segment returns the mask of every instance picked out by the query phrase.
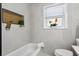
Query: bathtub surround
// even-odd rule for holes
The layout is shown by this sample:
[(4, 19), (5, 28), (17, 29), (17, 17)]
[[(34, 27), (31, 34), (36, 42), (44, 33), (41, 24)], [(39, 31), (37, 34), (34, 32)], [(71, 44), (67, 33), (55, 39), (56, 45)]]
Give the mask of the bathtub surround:
[(74, 4), (68, 4), (67, 8), (68, 14), (68, 28), (67, 29), (55, 30), (49, 30), (42, 28), (44, 27), (43, 24), (44, 23), (43, 20), (43, 6), (49, 5), (51, 4), (44, 4), (40, 3), (42, 4), (32, 4), (32, 8), (31, 11), (32, 9), (31, 13), (32, 12), (31, 16), (32, 14), (31, 21), (31, 32), (32, 30), (31, 34), (32, 38), (31, 36), (33, 42), (44, 42), (45, 43), (45, 47), (44, 47), (43, 51), (50, 55), (53, 55), (54, 54), (54, 50), (59, 48), (63, 48), (71, 50), (71, 47), (74, 41), (75, 41), (76, 27), (76, 26), (79, 21), (79, 4), (75, 3), (77, 4), (72, 3)]
[(4, 8), (15, 12), (19, 14), (24, 15), (24, 26), (23, 27), (19, 27), (19, 25), (12, 24), (10, 30), (5, 30), (5, 25), (7, 24), (2, 23), (2, 55), (6, 55), (11, 52), (24, 45), (30, 42), (30, 15), (29, 17), (30, 13), (29, 14), (30, 9), (29, 11), (30, 5), (29, 4), (19, 3), (3, 3), (2, 6), (2, 8)]

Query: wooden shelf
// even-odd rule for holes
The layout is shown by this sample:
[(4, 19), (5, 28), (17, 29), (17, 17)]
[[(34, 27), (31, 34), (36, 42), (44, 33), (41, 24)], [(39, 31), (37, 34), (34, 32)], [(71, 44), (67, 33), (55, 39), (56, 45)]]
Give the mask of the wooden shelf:
[(2, 22), (4, 23), (11, 22), (11, 24), (19, 24), (17, 23), (21, 20), (24, 21), (24, 16), (14, 12), (6, 9), (2, 8)]

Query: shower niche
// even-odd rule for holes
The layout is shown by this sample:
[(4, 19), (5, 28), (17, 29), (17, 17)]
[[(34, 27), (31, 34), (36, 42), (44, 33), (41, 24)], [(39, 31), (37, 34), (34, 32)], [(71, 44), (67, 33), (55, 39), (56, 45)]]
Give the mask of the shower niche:
[(5, 29), (10, 29), (11, 28), (11, 24), (21, 25), (20, 26), (21, 28), (24, 24), (24, 16), (22, 15), (9, 10), (2, 8), (2, 23), (6, 23)]

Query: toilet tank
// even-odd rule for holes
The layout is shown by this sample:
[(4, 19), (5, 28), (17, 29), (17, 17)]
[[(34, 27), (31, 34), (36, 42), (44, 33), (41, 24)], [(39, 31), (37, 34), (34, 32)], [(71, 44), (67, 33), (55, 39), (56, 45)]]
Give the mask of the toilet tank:
[(77, 46), (79, 46), (79, 38), (76, 39)]

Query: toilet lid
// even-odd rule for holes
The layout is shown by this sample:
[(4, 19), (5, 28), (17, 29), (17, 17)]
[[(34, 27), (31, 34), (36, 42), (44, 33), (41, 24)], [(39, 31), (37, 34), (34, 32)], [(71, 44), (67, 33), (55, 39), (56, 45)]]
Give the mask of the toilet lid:
[(55, 52), (56, 55), (63, 56), (73, 56), (73, 55), (72, 51), (71, 51), (64, 49), (56, 49)]

